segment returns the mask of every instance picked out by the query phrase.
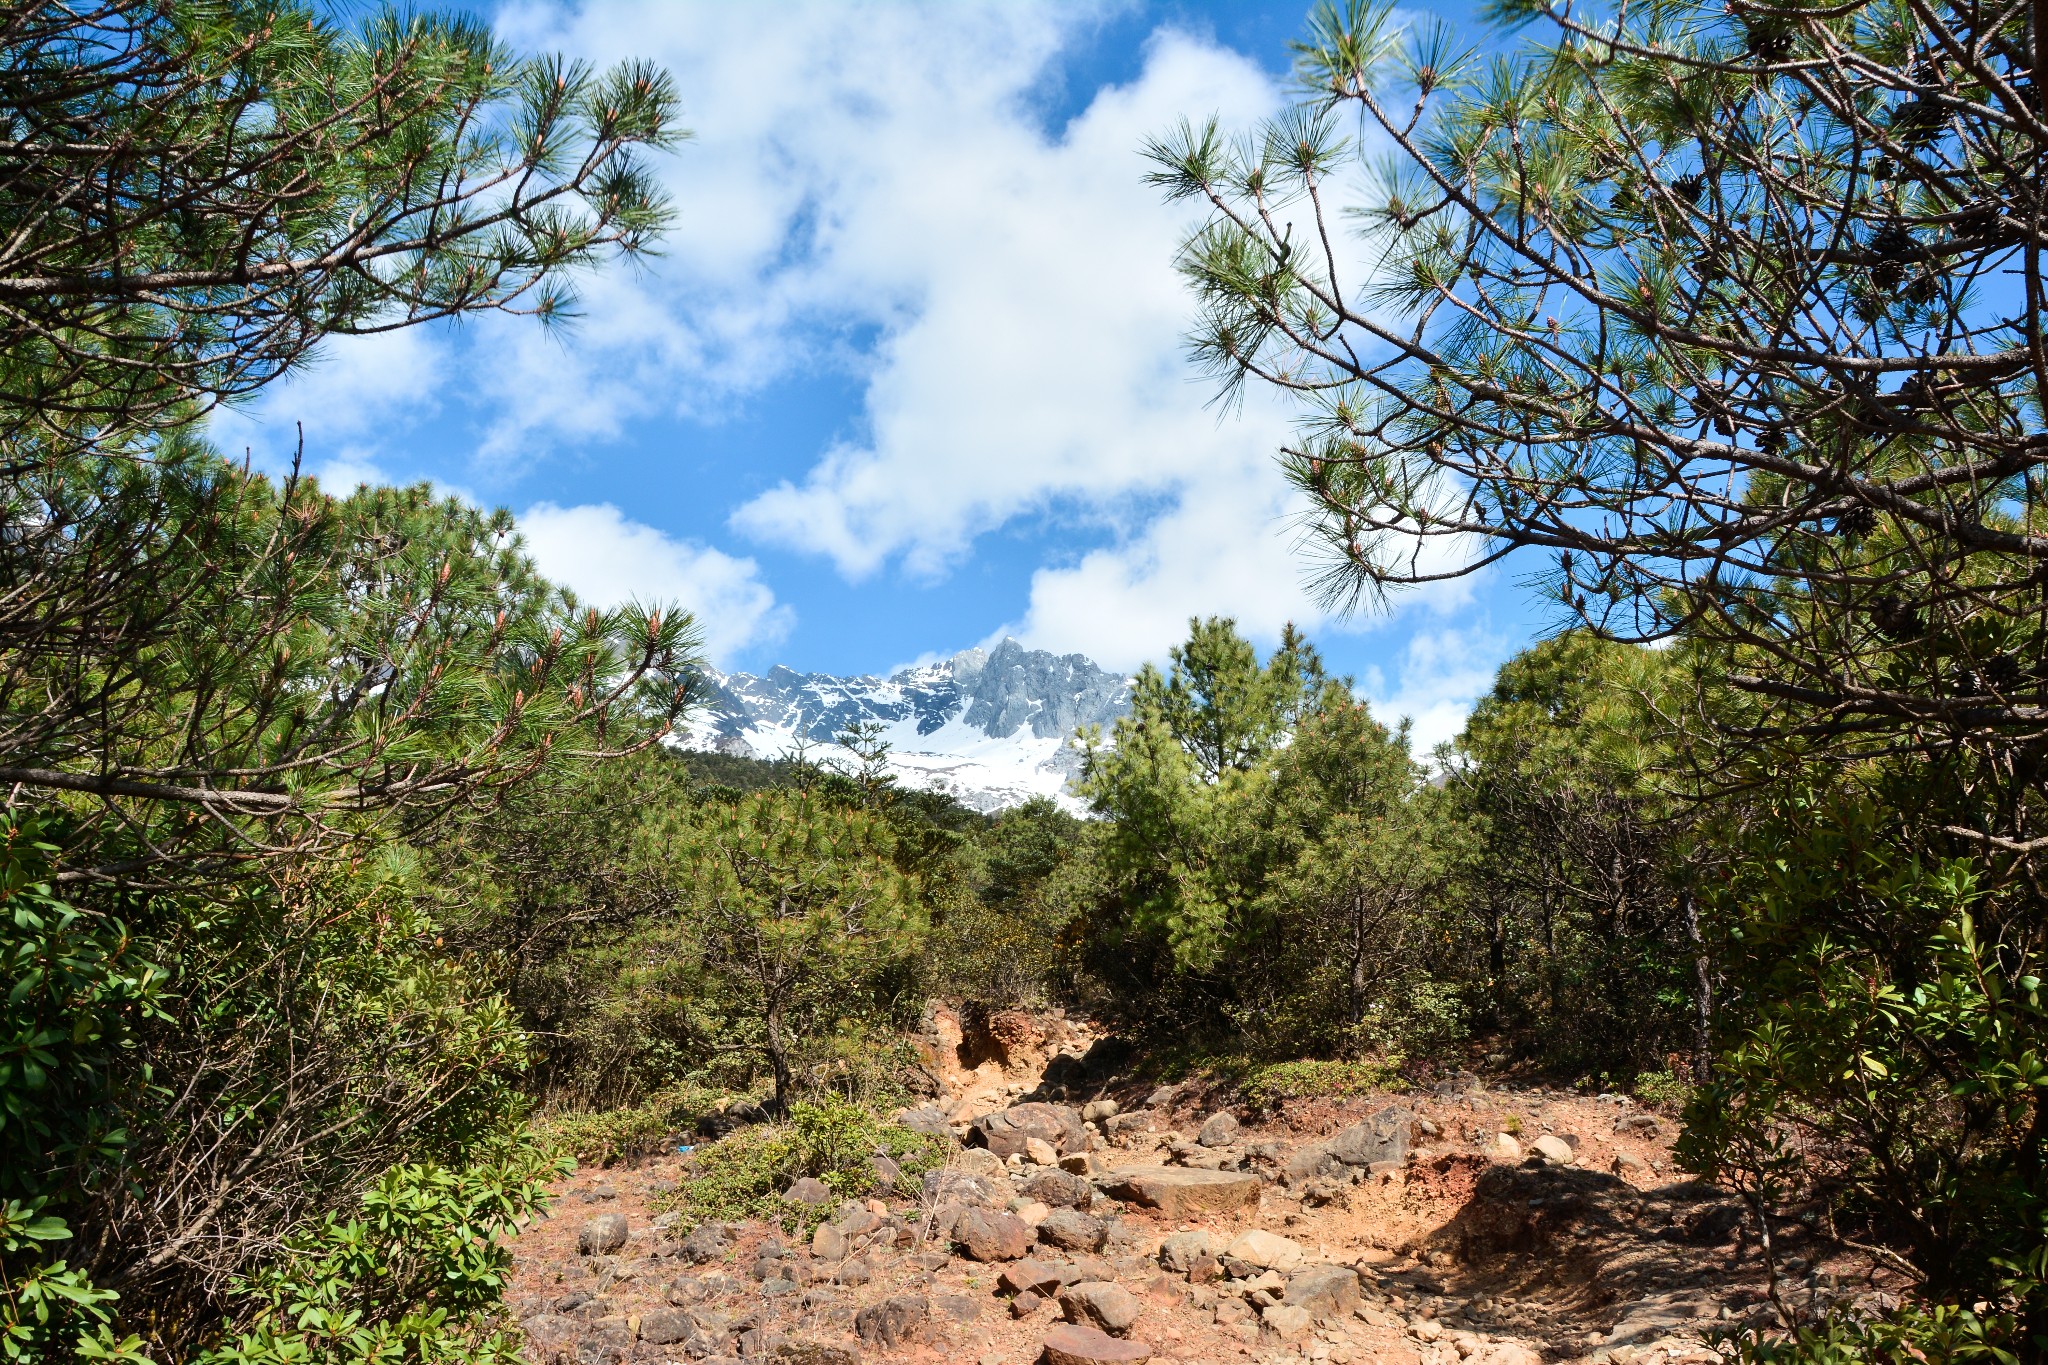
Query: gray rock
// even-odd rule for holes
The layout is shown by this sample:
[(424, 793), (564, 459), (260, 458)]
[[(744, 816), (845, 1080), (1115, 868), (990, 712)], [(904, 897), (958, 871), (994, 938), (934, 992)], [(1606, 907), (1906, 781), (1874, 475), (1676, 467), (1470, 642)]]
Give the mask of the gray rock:
[(1120, 1105), (1113, 1099), (1101, 1099), (1089, 1103), (1081, 1109), (1082, 1119), (1087, 1122), (1099, 1122), (1115, 1116), (1120, 1112)]
[(1317, 1318), (1337, 1318), (1349, 1313), (1359, 1305), (1361, 1298), (1358, 1277), (1352, 1269), (1343, 1266), (1326, 1265), (1307, 1268), (1292, 1275), (1287, 1282), (1284, 1299), (1287, 1304), (1304, 1309)]
[(1261, 1317), (1267, 1329), (1283, 1341), (1293, 1341), (1306, 1334), (1312, 1324), (1313, 1317), (1307, 1310), (1293, 1305), (1277, 1304), (1261, 1309)]
[(929, 1303), (924, 1297), (916, 1295), (899, 1295), (860, 1311), (855, 1318), (855, 1330), (861, 1340), (875, 1346), (894, 1347), (913, 1339), (923, 1327), (929, 1317)]
[(643, 1341), (657, 1345), (670, 1345), (683, 1343), (698, 1335), (698, 1328), (690, 1314), (674, 1308), (659, 1308), (642, 1313), (640, 1324), (640, 1336)]
[(1101, 1178), (1102, 1187), (1113, 1196), (1157, 1210), (1168, 1219), (1213, 1212), (1225, 1212), (1256, 1203), (1262, 1183), (1257, 1176), (1244, 1173), (1169, 1167), (1132, 1167), (1111, 1171)]
[(1008, 1201), (988, 1177), (968, 1174), (957, 1170), (940, 1170), (927, 1173), (923, 1180), (922, 1191), (926, 1204), (954, 1203), (970, 1207), (999, 1208)]
[(1097, 1328), (1113, 1335), (1122, 1336), (1135, 1324), (1140, 1311), (1139, 1301), (1131, 1292), (1112, 1282), (1095, 1281), (1072, 1285), (1061, 1293), (1058, 1302), (1067, 1321)]
[(813, 1255), (829, 1261), (843, 1260), (850, 1248), (851, 1240), (846, 1231), (830, 1222), (819, 1224), (813, 1235), (811, 1243), (811, 1250)]
[(1043, 1341), (1041, 1358), (1045, 1365), (1140, 1365), (1153, 1357), (1152, 1347), (1141, 1342), (1119, 1339), (1083, 1324), (1063, 1323), (1048, 1330)]
[(1104, 1222), (1070, 1208), (1059, 1208), (1046, 1215), (1037, 1228), (1037, 1240), (1063, 1250), (1093, 1253), (1100, 1250), (1107, 1239), (1108, 1231)]
[(1197, 1142), (1204, 1147), (1227, 1147), (1237, 1141), (1241, 1126), (1235, 1116), (1227, 1112), (1219, 1112), (1210, 1116), (1203, 1124), (1198, 1133)]
[(1347, 1166), (1360, 1167), (1380, 1162), (1405, 1160), (1409, 1153), (1415, 1117), (1407, 1108), (1396, 1106), (1381, 1110), (1361, 1123), (1341, 1131), (1325, 1145), (1330, 1154)]
[(955, 1322), (964, 1323), (975, 1321), (981, 1315), (981, 1304), (975, 1299), (962, 1295), (940, 1294), (930, 1300), (931, 1307), (938, 1315)]
[(785, 1201), (814, 1207), (832, 1202), (836, 1197), (829, 1187), (821, 1181), (811, 1177), (803, 1177), (794, 1182), (782, 1196)]
[(870, 1283), (873, 1274), (872, 1269), (865, 1260), (857, 1259), (846, 1260), (834, 1273), (834, 1280), (839, 1284), (850, 1287), (856, 1287)]
[(1060, 1170), (1039, 1170), (1027, 1178), (1021, 1186), (1021, 1192), (1025, 1197), (1042, 1202), (1053, 1208), (1072, 1208), (1087, 1209), (1093, 1201), (1095, 1194), (1094, 1186), (1085, 1177)]
[(895, 1189), (902, 1178), (903, 1173), (899, 1164), (891, 1157), (881, 1154), (876, 1154), (869, 1157), (869, 1165), (879, 1185), (885, 1189)]
[(1043, 1140), (1059, 1155), (1085, 1150), (1085, 1131), (1077, 1111), (1066, 1106), (1032, 1101), (976, 1119), (970, 1127), (970, 1138), (1002, 1158), (1024, 1155), (1027, 1140), (1034, 1137)]
[(962, 1210), (950, 1232), (952, 1241), (971, 1259), (984, 1262), (1017, 1260), (1026, 1255), (1032, 1243), (1032, 1230), (1023, 1221), (1008, 1213), (975, 1208)]
[(1056, 1295), (1063, 1284), (1069, 1282), (1069, 1267), (1062, 1267), (1027, 1257), (1005, 1266), (998, 1278), (999, 1288), (1013, 1294), (1035, 1293), (1048, 1298)]
[(703, 1223), (696, 1228), (678, 1245), (678, 1255), (690, 1263), (700, 1265), (723, 1257), (731, 1244), (731, 1234), (727, 1228), (717, 1223)]
[(1531, 1154), (1541, 1159), (1546, 1165), (1559, 1166), (1570, 1166), (1576, 1158), (1572, 1147), (1559, 1137), (1547, 1134), (1535, 1139), (1530, 1145)]
[(1163, 1268), (1177, 1274), (1188, 1274), (1202, 1257), (1213, 1257), (1216, 1247), (1209, 1233), (1202, 1229), (1174, 1234), (1165, 1239), (1160, 1252), (1160, 1263)]
[(934, 1106), (921, 1106), (914, 1108), (899, 1109), (891, 1117), (891, 1121), (900, 1126), (922, 1134), (953, 1140), (953, 1135), (947, 1116)]
[(578, 1248), (580, 1253), (586, 1255), (605, 1255), (613, 1253), (625, 1245), (628, 1235), (628, 1222), (623, 1214), (609, 1213), (594, 1216), (586, 1220), (579, 1231)]

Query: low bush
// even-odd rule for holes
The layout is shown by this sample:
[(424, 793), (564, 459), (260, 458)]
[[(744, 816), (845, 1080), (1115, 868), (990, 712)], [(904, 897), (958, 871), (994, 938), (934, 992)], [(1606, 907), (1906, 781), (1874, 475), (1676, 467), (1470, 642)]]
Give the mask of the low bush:
[(824, 1213), (785, 1203), (781, 1196), (795, 1180), (816, 1177), (841, 1197), (856, 1197), (875, 1192), (879, 1183), (868, 1159), (883, 1154), (895, 1159), (907, 1175), (919, 1175), (942, 1164), (947, 1144), (937, 1138), (882, 1120), (871, 1110), (838, 1100), (793, 1104), (788, 1122), (744, 1129), (697, 1151), (686, 1178), (664, 1204), (689, 1228), (706, 1221), (760, 1219), (779, 1222), (795, 1214), (801, 1223)]
[(695, 1132), (701, 1119), (730, 1097), (719, 1091), (686, 1083), (668, 1087), (636, 1105), (595, 1112), (559, 1112), (541, 1116), (533, 1123), (536, 1134), (547, 1150), (580, 1163), (607, 1166), (622, 1159), (652, 1155), (671, 1150)]
[(1251, 1104), (1267, 1108), (1285, 1099), (1308, 1097), (1347, 1097), (1406, 1088), (1400, 1069), (1405, 1059), (1396, 1052), (1382, 1057), (1350, 1060), (1304, 1060), (1246, 1066), (1235, 1079), (1239, 1090)]

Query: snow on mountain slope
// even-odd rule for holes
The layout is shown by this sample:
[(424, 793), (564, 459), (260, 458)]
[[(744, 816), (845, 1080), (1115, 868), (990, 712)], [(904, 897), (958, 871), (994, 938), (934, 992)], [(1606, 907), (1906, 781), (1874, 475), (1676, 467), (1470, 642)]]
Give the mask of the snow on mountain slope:
[(1029, 650), (1007, 638), (993, 650), (968, 649), (943, 662), (900, 671), (887, 678), (801, 674), (780, 665), (763, 675), (712, 673), (710, 703), (692, 716), (682, 741), (689, 746), (770, 759), (791, 752), (801, 736), (816, 759), (848, 757), (832, 740), (857, 720), (877, 722), (891, 746), (890, 767), (905, 786), (946, 792), (973, 808), (992, 812), (1038, 796), (1051, 796), (1073, 811), (1081, 808), (1069, 787), (1082, 757), (1072, 741), (1077, 728), (1096, 724), (1107, 730), (1129, 708), (1130, 678), (1100, 668), (1085, 657)]

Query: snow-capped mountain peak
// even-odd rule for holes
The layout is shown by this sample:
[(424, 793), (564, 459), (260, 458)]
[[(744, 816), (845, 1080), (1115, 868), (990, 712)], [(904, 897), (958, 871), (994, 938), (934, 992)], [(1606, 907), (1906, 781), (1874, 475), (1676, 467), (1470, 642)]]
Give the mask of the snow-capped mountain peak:
[(992, 650), (968, 649), (945, 661), (901, 670), (886, 678), (804, 673), (779, 665), (760, 675), (709, 673), (710, 701), (691, 718), (684, 741), (692, 746), (771, 759), (794, 750), (800, 737), (820, 759), (845, 756), (832, 740), (856, 722), (874, 722), (891, 745), (890, 766), (904, 786), (944, 791), (973, 808), (991, 812), (1044, 794), (1078, 811), (1070, 785), (1081, 763), (1073, 737), (1082, 726), (1109, 726), (1129, 709), (1131, 678), (1102, 669), (1081, 654), (1055, 655), (1006, 639)]

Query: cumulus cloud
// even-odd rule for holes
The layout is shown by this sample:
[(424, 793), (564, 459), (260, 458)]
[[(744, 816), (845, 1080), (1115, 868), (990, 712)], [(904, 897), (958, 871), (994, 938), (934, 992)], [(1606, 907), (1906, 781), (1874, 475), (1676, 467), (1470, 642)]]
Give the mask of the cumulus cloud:
[(1484, 626), (1441, 626), (1416, 630), (1403, 648), (1394, 679), (1374, 667), (1358, 680), (1358, 690), (1378, 717), (1390, 722), (1406, 717), (1411, 723), (1411, 750), (1425, 759), (1437, 745), (1457, 736), (1476, 701), (1491, 688), (1497, 669), (1511, 651), (1511, 642)]
[(730, 556), (714, 548), (673, 538), (654, 528), (631, 520), (610, 503), (565, 507), (543, 502), (528, 509), (517, 521), (540, 572), (595, 606), (610, 607), (634, 600), (646, 604), (676, 602), (693, 612), (705, 633), (707, 650), (715, 661), (728, 661), (736, 652), (782, 639), (794, 618), (760, 579), (755, 560)]

